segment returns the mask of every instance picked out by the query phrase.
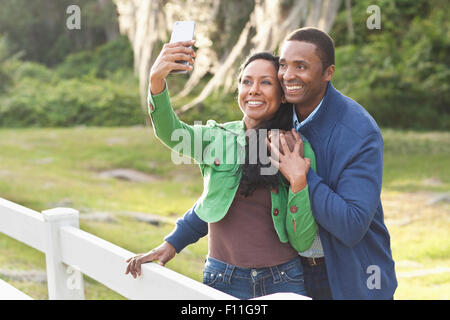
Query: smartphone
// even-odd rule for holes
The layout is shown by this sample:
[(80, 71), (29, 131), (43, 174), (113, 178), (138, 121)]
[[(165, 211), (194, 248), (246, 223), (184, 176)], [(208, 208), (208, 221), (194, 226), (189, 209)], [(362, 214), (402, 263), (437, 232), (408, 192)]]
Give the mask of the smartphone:
[[(170, 43), (178, 42), (183, 41), (188, 41), (193, 40), (194, 36), (195, 22), (193, 21), (176, 21), (174, 24), (171, 36)], [(187, 71), (185, 70), (175, 70), (170, 73), (187, 73)], [(188, 65), (188, 61), (177, 61), (175, 62), (187, 65)]]

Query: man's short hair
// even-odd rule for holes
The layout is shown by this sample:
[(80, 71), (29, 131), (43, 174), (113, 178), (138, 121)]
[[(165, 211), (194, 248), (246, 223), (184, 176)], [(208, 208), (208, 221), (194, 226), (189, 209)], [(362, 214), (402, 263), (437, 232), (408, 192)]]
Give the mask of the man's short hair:
[(287, 36), (285, 41), (301, 41), (311, 43), (316, 46), (316, 52), (321, 60), (323, 69), (324, 72), (330, 65), (335, 65), (335, 58), (334, 41), (327, 33), (316, 28), (310, 27), (304, 27), (306, 28), (301, 28), (294, 31)]

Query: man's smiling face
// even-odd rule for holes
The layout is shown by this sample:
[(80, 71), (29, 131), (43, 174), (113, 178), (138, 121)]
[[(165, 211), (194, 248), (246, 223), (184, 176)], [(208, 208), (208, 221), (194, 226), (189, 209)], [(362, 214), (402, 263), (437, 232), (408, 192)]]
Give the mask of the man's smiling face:
[(287, 101), (296, 105), (296, 107), (305, 108), (316, 107), (325, 93), (328, 81), (330, 81), (334, 70), (334, 65), (327, 68), (324, 73), (321, 57), (318, 55), (316, 45), (308, 42), (292, 40), (290, 41), (285, 41), (282, 47), (280, 57), (280, 67), (278, 73), (278, 77), (284, 92)]

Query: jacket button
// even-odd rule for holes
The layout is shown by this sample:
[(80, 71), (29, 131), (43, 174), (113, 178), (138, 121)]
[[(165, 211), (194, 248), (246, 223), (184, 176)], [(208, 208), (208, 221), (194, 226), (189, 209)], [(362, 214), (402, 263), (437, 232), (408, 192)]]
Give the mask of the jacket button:
[(278, 194), (278, 190), (279, 191), (278, 187), (276, 187), (272, 189), (272, 193), (277, 194)]
[(296, 213), (298, 209), (297, 206), (293, 205), (295, 206), (291, 206), (290, 209), (290, 210), (292, 213)]
[(217, 157), (214, 161), (214, 165), (217, 166), (221, 165), (220, 164), (220, 161)]
[(273, 215), (276, 216), (278, 215), (279, 211), (276, 207), (273, 211)]

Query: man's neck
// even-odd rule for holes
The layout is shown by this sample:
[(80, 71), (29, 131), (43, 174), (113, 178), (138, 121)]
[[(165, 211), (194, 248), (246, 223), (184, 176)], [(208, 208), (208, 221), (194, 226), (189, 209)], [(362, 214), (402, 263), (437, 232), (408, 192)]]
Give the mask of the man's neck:
[(316, 96), (312, 101), (306, 102), (300, 104), (296, 104), (295, 107), (296, 113), (298, 118), (300, 122), (305, 120), (314, 110), (319, 104), (320, 102), (323, 98), (326, 92), (327, 86), (325, 86), (321, 93)]

